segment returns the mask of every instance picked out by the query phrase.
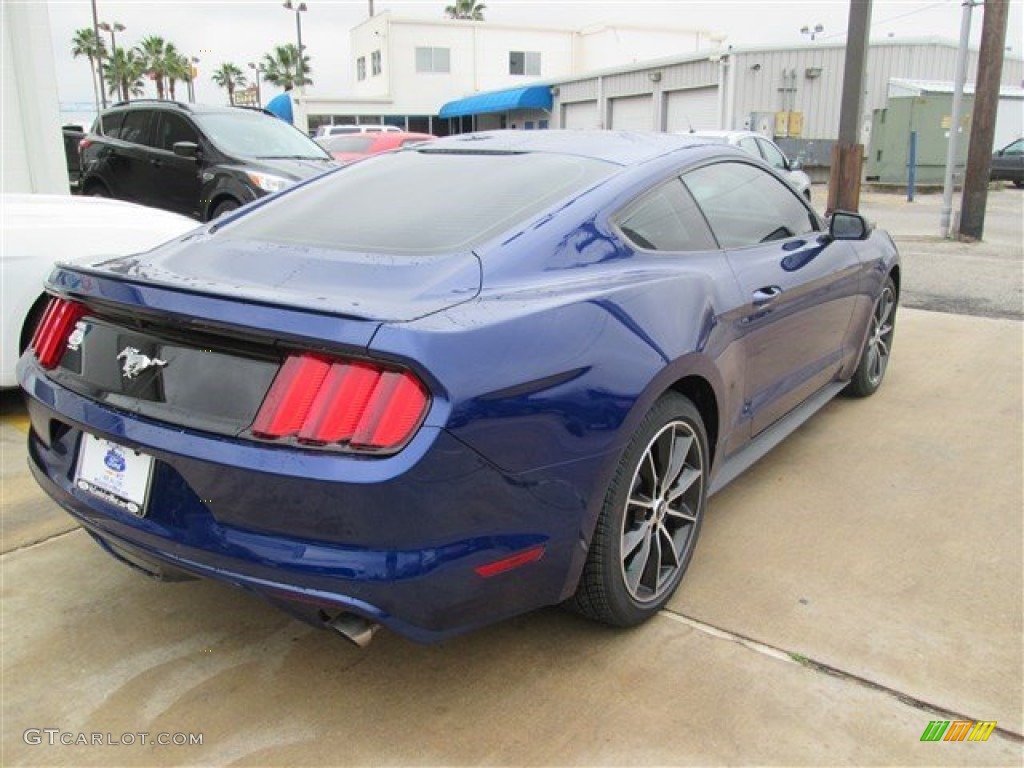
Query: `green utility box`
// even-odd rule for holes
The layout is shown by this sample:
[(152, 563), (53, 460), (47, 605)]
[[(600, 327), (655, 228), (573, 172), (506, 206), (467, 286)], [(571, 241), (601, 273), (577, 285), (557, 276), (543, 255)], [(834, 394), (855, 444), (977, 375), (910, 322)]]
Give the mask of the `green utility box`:
[[(908, 184), (911, 132), (917, 132), (916, 181), (918, 185), (943, 184), (952, 112), (952, 94), (930, 94), (930, 95), (890, 97), (886, 103), (886, 108), (873, 111), (870, 144), (866, 167), (866, 180), (885, 184)], [(956, 160), (956, 172), (962, 174), (968, 151), (970, 123), (974, 96), (964, 95), (962, 99), (961, 129)]]

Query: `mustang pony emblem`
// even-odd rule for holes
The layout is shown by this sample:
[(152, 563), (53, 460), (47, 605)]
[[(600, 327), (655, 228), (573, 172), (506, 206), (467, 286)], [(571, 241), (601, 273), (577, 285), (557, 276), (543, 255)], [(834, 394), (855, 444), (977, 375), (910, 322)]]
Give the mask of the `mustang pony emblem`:
[(117, 355), (116, 360), (124, 359), (124, 364), (122, 370), (123, 377), (127, 379), (133, 379), (146, 370), (153, 367), (162, 367), (167, 365), (166, 361), (156, 358), (152, 358), (140, 353), (138, 349), (130, 346), (124, 349)]

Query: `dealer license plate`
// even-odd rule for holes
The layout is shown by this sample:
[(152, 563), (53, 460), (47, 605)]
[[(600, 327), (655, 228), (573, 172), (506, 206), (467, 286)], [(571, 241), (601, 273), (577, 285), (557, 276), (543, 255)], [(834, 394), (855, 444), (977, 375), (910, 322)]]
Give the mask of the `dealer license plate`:
[(75, 481), (76, 487), (142, 518), (146, 513), (146, 504), (153, 464), (152, 457), (110, 441), (85, 433), (81, 442)]

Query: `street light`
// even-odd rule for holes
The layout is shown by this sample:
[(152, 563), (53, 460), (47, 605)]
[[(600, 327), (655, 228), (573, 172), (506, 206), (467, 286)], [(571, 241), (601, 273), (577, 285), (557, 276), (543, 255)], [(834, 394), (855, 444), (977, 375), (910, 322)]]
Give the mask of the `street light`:
[(260, 74), (265, 71), (262, 64), (257, 64), (253, 62), (249, 62), (248, 67), (254, 71), (256, 76), (257, 106), (262, 107), (261, 93), (260, 88)]
[(195, 65), (199, 63), (200, 59), (194, 56), (187, 57), (188, 71), (187, 86), (188, 84), (188, 96), (190, 103), (195, 103), (195, 95), (194, 80), (197, 72)]
[(301, 30), (301, 13), (308, 10), (305, 2), (300, 2), (296, 5), (290, 0), (285, 0), (283, 7), (288, 10), (294, 11), (296, 20), (297, 40), (298, 46), (297, 75), (298, 85), (302, 85), (304, 81), (303, 60), (303, 48)]
[(824, 27), (820, 22), (812, 28), (806, 25), (802, 27), (800, 31), (802, 35), (809, 35), (811, 40), (814, 41), (816, 36), (824, 31)]
[(122, 24), (116, 21), (112, 24), (105, 22), (100, 22), (98, 25), (99, 29), (110, 33), (111, 37), (111, 56), (116, 49), (116, 38), (115, 33), (124, 31), (127, 28)]
[[(99, 29), (110, 33), (111, 37), (111, 47), (110, 56), (112, 62), (116, 52), (116, 38), (115, 33), (123, 31), (127, 28), (124, 25), (118, 22), (114, 22), (110, 24), (106, 22), (101, 22), (97, 25)], [(127, 98), (122, 92), (122, 98)]]

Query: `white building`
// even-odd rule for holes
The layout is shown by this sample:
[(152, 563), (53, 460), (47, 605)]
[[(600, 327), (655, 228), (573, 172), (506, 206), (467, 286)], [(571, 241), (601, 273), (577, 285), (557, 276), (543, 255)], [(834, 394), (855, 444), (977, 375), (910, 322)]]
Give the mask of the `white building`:
[(441, 134), (474, 127), (525, 126), (525, 121), (547, 124), (550, 118), (542, 109), (512, 109), (486, 113), (467, 113), (467, 124), (450, 125), (437, 117), (443, 105), (484, 92), (525, 87), (537, 81), (569, 77), (597, 69), (634, 64), (651, 58), (692, 53), (717, 47), (723, 39), (703, 30), (672, 29), (598, 25), (579, 30), (509, 25), (465, 20), (400, 18), (385, 10), (349, 31), (354, 78), (351, 96), (343, 98), (298, 97), (296, 124), (311, 130), (325, 123), (387, 123), (414, 130)]

